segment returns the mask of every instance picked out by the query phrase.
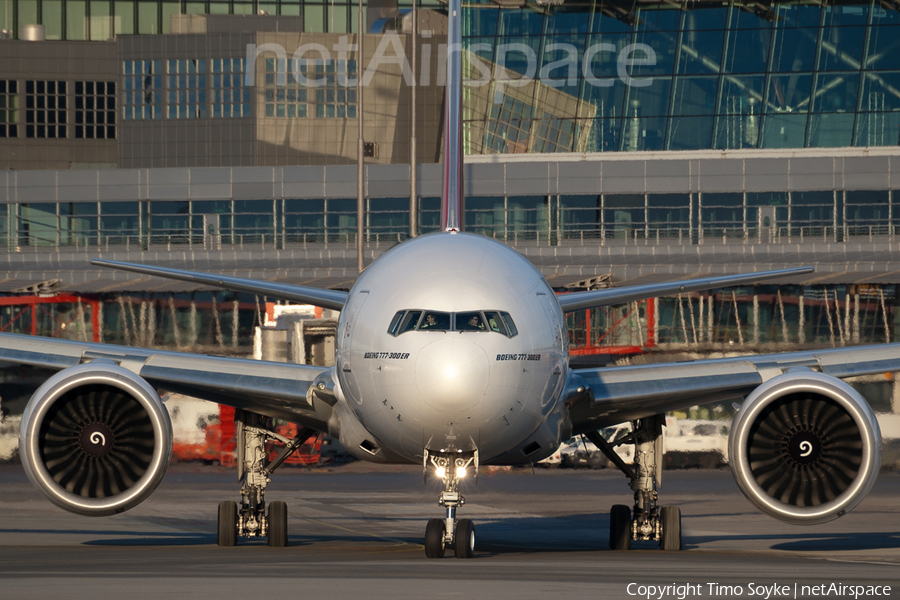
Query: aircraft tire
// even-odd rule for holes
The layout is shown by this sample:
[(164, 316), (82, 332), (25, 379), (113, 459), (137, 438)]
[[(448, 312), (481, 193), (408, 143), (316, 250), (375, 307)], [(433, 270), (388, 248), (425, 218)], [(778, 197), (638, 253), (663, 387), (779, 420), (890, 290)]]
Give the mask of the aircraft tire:
[(475, 541), (475, 528), (473, 522), (469, 519), (460, 519), (457, 524), (455, 538), (455, 554), (457, 558), (472, 558), (474, 555)]
[(231, 501), (222, 501), (218, 507), (218, 522), (217, 545), (224, 547), (235, 546), (237, 541), (237, 506), (235, 502)]
[(272, 547), (284, 547), (288, 545), (288, 540), (287, 517), (288, 515), (286, 502), (276, 501), (269, 504), (268, 525), (268, 545)]
[(427, 558), (442, 558), (445, 552), (444, 545), (445, 524), (443, 520), (437, 518), (433, 518), (428, 521), (425, 534), (425, 553)]
[(625, 505), (612, 505), (610, 512), (610, 524), (609, 529), (610, 533), (609, 546), (611, 550), (628, 550), (631, 546), (631, 509)]
[(676, 551), (681, 550), (682, 546), (681, 527), (681, 512), (679, 507), (671, 506), (662, 506), (660, 516), (662, 531), (660, 541), (660, 546), (663, 551)]

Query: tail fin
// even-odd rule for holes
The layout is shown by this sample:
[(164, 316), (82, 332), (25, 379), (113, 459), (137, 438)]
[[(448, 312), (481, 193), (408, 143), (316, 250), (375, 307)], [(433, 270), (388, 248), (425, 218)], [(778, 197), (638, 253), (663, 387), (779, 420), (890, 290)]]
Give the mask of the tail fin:
[(448, 32), (447, 77), (445, 104), (442, 193), (441, 203), (441, 231), (463, 231), (464, 219), (463, 158), (462, 133), (462, 54), (461, 31), (461, 0), (449, 0), (448, 10), (449, 24)]

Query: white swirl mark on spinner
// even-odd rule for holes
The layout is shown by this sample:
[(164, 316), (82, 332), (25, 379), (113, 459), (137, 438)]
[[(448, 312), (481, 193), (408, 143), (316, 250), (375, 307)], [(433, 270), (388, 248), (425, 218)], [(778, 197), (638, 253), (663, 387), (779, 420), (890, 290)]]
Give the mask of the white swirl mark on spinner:
[(805, 457), (809, 456), (812, 452), (813, 448), (812, 444), (808, 441), (803, 441), (799, 444), (801, 452), (800, 456)]
[(89, 441), (94, 444), (99, 444), (104, 447), (106, 443), (105, 436), (100, 432), (95, 432), (90, 435)]

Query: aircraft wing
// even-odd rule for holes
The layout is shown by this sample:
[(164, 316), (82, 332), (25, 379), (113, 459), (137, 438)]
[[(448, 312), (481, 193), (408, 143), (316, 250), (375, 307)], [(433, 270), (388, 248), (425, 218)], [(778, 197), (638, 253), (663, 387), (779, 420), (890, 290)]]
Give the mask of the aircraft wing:
[(195, 283), (240, 292), (247, 292), (297, 302), (309, 304), (335, 310), (341, 310), (347, 298), (347, 292), (303, 286), (241, 278), (131, 263), (100, 259), (92, 259), (90, 264), (127, 271)]
[(756, 283), (784, 277), (806, 274), (814, 272), (813, 266), (787, 269), (677, 281), (580, 292), (576, 292), (558, 295), (557, 298), (564, 313), (598, 307), (625, 303), (654, 297)]
[(322, 367), (175, 352), (11, 334), (0, 334), (0, 361), (59, 370), (93, 361), (113, 362), (134, 372), (155, 387), (293, 422), (320, 430), (324, 429), (332, 408), (307, 392), (315, 376), (329, 369)]
[(802, 367), (840, 378), (900, 371), (900, 343), (822, 350), (622, 367), (614, 367), (572, 370), (568, 399), (574, 432), (581, 433), (627, 421), (712, 402), (740, 401), (759, 385), (791, 368)]

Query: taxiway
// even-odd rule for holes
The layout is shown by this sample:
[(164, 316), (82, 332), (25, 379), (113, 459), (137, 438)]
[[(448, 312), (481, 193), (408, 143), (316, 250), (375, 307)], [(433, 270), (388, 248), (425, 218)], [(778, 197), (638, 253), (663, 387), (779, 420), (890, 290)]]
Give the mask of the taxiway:
[(818, 527), (788, 526), (756, 512), (741, 495), (727, 470), (665, 472), (662, 491), (664, 503), (682, 506), (685, 552), (666, 553), (647, 542), (628, 552), (608, 551), (608, 509), (613, 503), (630, 503), (626, 479), (615, 471), (531, 470), (483, 474), (462, 489), (468, 501), (459, 513), (476, 521), (477, 547), (475, 560), (426, 559), (421, 544), (426, 519), (441, 515), (435, 482), (423, 484), (421, 468), (356, 463), (329, 469), (282, 469), (275, 476), (266, 500), (285, 500), (289, 508), (290, 547), (270, 548), (261, 540), (243, 542), (233, 549), (215, 546), (216, 504), (223, 499), (238, 499), (235, 472), (219, 467), (174, 465), (152, 498), (127, 513), (107, 518), (78, 517), (51, 506), (28, 482), (19, 465), (0, 465), (0, 579), (4, 598), (136, 599), (162, 596), (216, 598), (308, 597), (417, 599), (450, 597), (503, 599), (588, 598), (634, 598), (628, 585), (700, 584), (703, 597), (713, 597), (709, 583), (741, 587), (747, 598), (750, 583), (892, 585), (894, 598), (900, 596), (900, 473), (883, 473), (869, 497), (850, 516)]

